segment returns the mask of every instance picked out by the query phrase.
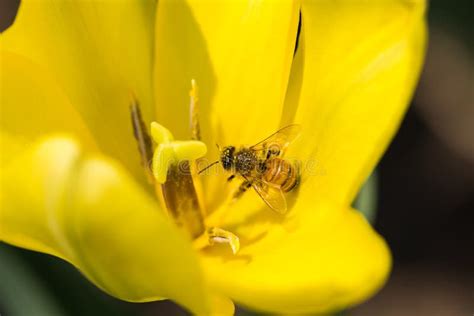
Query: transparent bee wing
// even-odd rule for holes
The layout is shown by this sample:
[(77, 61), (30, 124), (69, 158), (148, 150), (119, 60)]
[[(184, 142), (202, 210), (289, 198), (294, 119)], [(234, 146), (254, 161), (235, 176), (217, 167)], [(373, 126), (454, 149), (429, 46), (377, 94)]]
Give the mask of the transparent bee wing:
[(271, 150), (279, 155), (283, 153), (290, 143), (299, 135), (301, 130), (301, 126), (297, 124), (293, 124), (282, 128), (276, 132), (260, 142), (249, 148), (255, 151), (266, 151)]
[(253, 179), (252, 186), (257, 193), (268, 206), (273, 210), (280, 214), (285, 214), (287, 211), (287, 203), (284, 195), (282, 191), (279, 187), (265, 182), (259, 179)]

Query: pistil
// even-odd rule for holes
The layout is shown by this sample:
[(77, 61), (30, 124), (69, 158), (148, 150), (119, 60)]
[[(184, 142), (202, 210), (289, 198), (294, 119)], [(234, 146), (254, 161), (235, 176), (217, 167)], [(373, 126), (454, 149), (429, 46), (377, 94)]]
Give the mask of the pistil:
[(238, 251), (240, 246), (238, 237), (231, 233), (223, 229), (215, 227), (206, 227), (204, 206), (196, 189), (196, 185), (192, 170), (192, 164), (206, 153), (206, 148), (205, 144), (196, 140), (180, 141), (175, 141), (169, 131), (158, 123), (153, 122), (151, 126), (151, 133), (153, 140), (159, 144), (155, 150), (152, 163), (152, 171), (157, 183), (157, 193), (169, 214), (174, 220), (178, 226), (183, 228), (195, 241), (194, 244), (199, 249), (219, 243), (228, 243), (235, 254)]

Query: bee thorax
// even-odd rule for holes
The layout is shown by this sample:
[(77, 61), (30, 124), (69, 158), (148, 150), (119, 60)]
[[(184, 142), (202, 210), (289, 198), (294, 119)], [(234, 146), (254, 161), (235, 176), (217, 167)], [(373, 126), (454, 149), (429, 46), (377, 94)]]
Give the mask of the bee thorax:
[(253, 150), (243, 149), (236, 154), (235, 161), (235, 165), (236, 171), (242, 174), (242, 175), (246, 175), (252, 172), (255, 168), (258, 162), (257, 158)]

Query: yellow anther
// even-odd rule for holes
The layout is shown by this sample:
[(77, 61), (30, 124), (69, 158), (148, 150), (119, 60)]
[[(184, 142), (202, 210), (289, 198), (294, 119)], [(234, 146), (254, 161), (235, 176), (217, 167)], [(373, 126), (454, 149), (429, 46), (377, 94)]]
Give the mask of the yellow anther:
[(191, 97), (196, 101), (198, 101), (198, 89), (195, 78), (191, 80), (191, 84), (190, 97)]
[(166, 182), (169, 167), (173, 163), (178, 163), (182, 161), (192, 161), (204, 156), (207, 151), (206, 145), (202, 142), (193, 140), (185, 141), (175, 141), (170, 131), (163, 126), (155, 122), (151, 123), (151, 131), (152, 137), (158, 144), (153, 155), (152, 168), (153, 175), (157, 182), (163, 184)]
[(191, 81), (191, 88), (189, 93), (190, 97), (190, 126), (192, 135), (192, 139), (196, 140), (200, 140), (201, 136), (200, 134), (199, 113), (199, 104), (198, 89), (196, 81), (193, 78)]
[(234, 255), (239, 251), (240, 247), (240, 242), (238, 237), (234, 234), (226, 230), (219, 228), (215, 227), (211, 227), (206, 230), (200, 237), (194, 240), (194, 245), (197, 249), (201, 249), (206, 247), (211, 246), (217, 243), (224, 244), (224, 243), (229, 245)]

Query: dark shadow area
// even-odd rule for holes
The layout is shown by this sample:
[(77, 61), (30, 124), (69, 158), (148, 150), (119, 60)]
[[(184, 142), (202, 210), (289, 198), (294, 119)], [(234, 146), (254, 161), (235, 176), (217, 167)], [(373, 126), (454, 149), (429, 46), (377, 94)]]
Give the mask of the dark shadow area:
[(372, 299), (350, 311), (350, 315), (417, 315), (471, 315), (474, 310), (474, 149), (474, 88), (473, 2), (468, 0), (452, 2), (440, 0), (430, 2), (429, 19), (429, 44), (425, 67), (412, 105), (398, 133), (379, 165), (380, 177), (379, 206), (375, 228), (385, 237), (393, 253), (394, 265), (392, 275), (383, 289)]
[(8, 27), (12, 25), (16, 17), (16, 14), (20, 4), (20, 0), (3, 0), (1, 1), (0, 2), (0, 33), (1, 33), (7, 29)]

